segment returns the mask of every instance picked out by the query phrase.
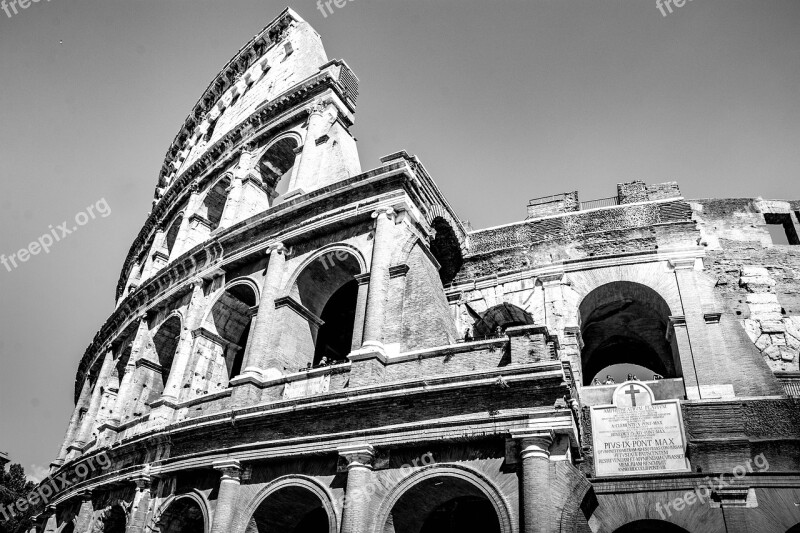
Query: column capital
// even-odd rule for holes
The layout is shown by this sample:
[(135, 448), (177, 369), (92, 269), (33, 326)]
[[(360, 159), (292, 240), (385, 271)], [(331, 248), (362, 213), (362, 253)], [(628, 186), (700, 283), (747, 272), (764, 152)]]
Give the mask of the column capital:
[(373, 211), (371, 215), (372, 218), (377, 219), (383, 215), (386, 219), (393, 220), (397, 214), (393, 207), (386, 206), (384, 207), (380, 207)]
[(671, 270), (694, 270), (696, 263), (696, 258), (692, 257), (688, 257), (686, 258), (672, 258), (668, 260), (668, 265)]
[(132, 476), (129, 480), (134, 483), (138, 491), (143, 491), (148, 489), (152, 486), (153, 478), (150, 474), (149, 467), (143, 471)]
[(372, 468), (375, 456), (375, 451), (372, 445), (365, 443), (359, 443), (338, 448), (339, 457), (346, 462), (346, 470), (357, 467), (361, 467)]
[(548, 274), (542, 275), (537, 277), (537, 280), (545, 287), (549, 287), (561, 285), (567, 283), (566, 274), (563, 272), (559, 272), (557, 273)]
[(554, 440), (554, 432), (550, 430), (543, 431), (539, 430), (518, 430), (511, 433), (511, 438), (515, 440), (519, 443), (519, 449), (520, 459), (537, 458), (549, 459), (550, 454), (548, 449)]
[(285, 247), (284, 242), (278, 242), (271, 244), (267, 247), (266, 251), (266, 255), (271, 255), (273, 252), (287, 256), (291, 254), (291, 249)]
[(241, 477), (242, 469), (241, 463), (237, 460), (227, 459), (212, 462), (212, 467), (222, 473), (221, 481), (231, 480), (238, 483)]

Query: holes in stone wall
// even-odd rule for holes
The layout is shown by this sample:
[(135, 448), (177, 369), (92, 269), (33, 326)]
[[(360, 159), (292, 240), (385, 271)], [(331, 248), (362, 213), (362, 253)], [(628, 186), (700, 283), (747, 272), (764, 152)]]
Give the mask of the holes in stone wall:
[(766, 227), (774, 245), (800, 245), (800, 239), (794, 226), (790, 213), (765, 213), (764, 218), (767, 225)]

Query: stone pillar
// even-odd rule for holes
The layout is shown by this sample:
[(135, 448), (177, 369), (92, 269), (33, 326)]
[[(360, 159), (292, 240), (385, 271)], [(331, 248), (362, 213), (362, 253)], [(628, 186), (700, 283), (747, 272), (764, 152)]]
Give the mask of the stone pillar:
[(273, 323), (276, 312), (275, 303), (285, 269), (285, 262), (288, 251), (282, 243), (274, 243), (267, 249), (269, 261), (262, 285), (260, 303), (251, 334), (252, 340), (249, 344), (249, 349), (245, 355), (243, 363), (244, 373), (261, 377), (264, 371), (271, 368), (282, 369), (282, 365), (274, 357), (270, 350), (273, 344), (272, 340), (276, 332)]
[(550, 496), (551, 490), (549, 476), (550, 457), (549, 448), (553, 441), (553, 433), (549, 431), (520, 431), (511, 435), (518, 442), (520, 452), (519, 459), (521, 466), (519, 472), (521, 476), (521, 533), (548, 533), (553, 530), (554, 520)]
[(92, 499), (92, 494), (89, 490), (81, 493), (79, 496), (81, 500), (81, 505), (75, 521), (74, 533), (90, 533), (90, 528), (93, 516), (94, 510)]
[(152, 479), (149, 473), (149, 467), (146, 467), (145, 471), (130, 479), (136, 485), (136, 490), (131, 508), (129, 522), (125, 533), (144, 533), (152, 497), (151, 493)]
[[(688, 258), (679, 260), (671, 260), (670, 264), (674, 270), (683, 308), (683, 320), (673, 321), (679, 348), (679, 357), (688, 399), (698, 399), (702, 397), (697, 366), (698, 361), (694, 356), (694, 352), (702, 353), (704, 358), (713, 358), (712, 351), (718, 348), (711, 345), (707, 333), (700, 288), (697, 284), (694, 272), (695, 258)], [(680, 331), (676, 326), (682, 326), (684, 331)], [(685, 340), (680, 337), (685, 333)]]
[(213, 462), (213, 468), (222, 472), (218, 494), (216, 508), (211, 529), (211, 533), (228, 533), (231, 529), (232, 524), (235, 512), (235, 506), (239, 493), (241, 470), (242, 470), (240, 462), (236, 460), (222, 460)]
[(163, 247), (166, 231), (163, 226), (159, 226), (156, 231), (151, 248), (148, 252), (148, 254), (144, 259), (145, 263), (141, 275), (140, 282), (150, 278), (156, 272), (165, 265), (168, 260), (161, 251)]
[(190, 235), (190, 219), (198, 210), (201, 202), (199, 186), (197, 182), (194, 182), (188, 186), (191, 192), (180, 226), (177, 238), (172, 251), (172, 256), (177, 257), (197, 244), (199, 240)]
[(52, 505), (48, 505), (44, 513), (47, 517), (44, 528), (43, 533), (55, 533), (58, 529), (57, 517), (56, 510), (56, 506)]
[(682, 315), (669, 316), (669, 322), (666, 337), (672, 348), (676, 361), (676, 370), (683, 378), (686, 391), (692, 390), (697, 392), (698, 384), (689, 337), (686, 325), (686, 318)]
[(566, 299), (563, 292), (563, 286), (565, 281), (565, 277), (564, 273), (556, 273), (558, 274), (545, 275), (538, 278), (542, 285), (544, 296), (544, 304), (545, 324), (551, 332), (553, 332), (560, 337), (566, 325), (565, 320), (567, 313), (565, 308), (566, 304)]
[(89, 408), (82, 421), (80, 431), (77, 438), (73, 444), (69, 447), (70, 451), (69, 459), (76, 457), (87, 443), (91, 441), (97, 415), (99, 411), (102, 399), (103, 391), (107, 381), (113, 370), (114, 362), (113, 351), (109, 348), (106, 352), (100, 371), (94, 385)]
[(352, 343), (351, 344), (351, 350), (356, 350), (361, 347), (364, 339), (363, 334), (366, 311), (370, 273), (356, 275), (355, 278), (358, 284), (358, 289), (354, 322)]
[(85, 379), (83, 384), (82, 389), (75, 408), (71, 417), (63, 443), (57, 458), (51, 465), (51, 473), (53, 473), (57, 468), (63, 464), (68, 452), (68, 448), (73, 442), (80, 428), (81, 417), (81, 413), (88, 411), (92, 393), (91, 384), (89, 379)]
[(179, 401), (185, 377), (191, 358), (194, 341), (192, 333), (200, 324), (205, 308), (206, 300), (203, 288), (203, 279), (195, 278), (190, 281), (192, 289), (192, 296), (188, 306), (186, 317), (182, 326), (182, 331), (175, 357), (161, 399), (174, 403)]
[(136, 336), (134, 340), (130, 355), (125, 367), (124, 374), (121, 381), (116, 403), (112, 416), (109, 417), (108, 424), (118, 426), (124, 419), (127, 410), (131, 407), (131, 403), (134, 401), (131, 397), (135, 391), (134, 382), (133, 381), (136, 369), (136, 361), (142, 356), (149, 330), (148, 322), (146, 317), (140, 317)]
[(346, 463), (347, 477), (345, 499), (341, 529), (341, 533), (366, 533), (369, 516), (369, 500), (370, 492), (368, 488), (372, 480), (372, 474), (374, 455), (373, 446), (366, 444), (343, 447), (339, 449), (340, 458)]
[(237, 173), (232, 179), (231, 184), (227, 190), (227, 195), (225, 204), (218, 228), (226, 228), (238, 221), (238, 209), (242, 202), (244, 189), (242, 177)]
[(389, 291), (389, 270), (393, 248), (392, 243), (393, 227), (396, 214), (393, 208), (389, 207), (378, 208), (371, 216), (376, 219), (373, 246), (364, 330), (363, 335), (363, 346), (373, 346), (383, 349), (382, 334), (384, 322), (386, 303)]

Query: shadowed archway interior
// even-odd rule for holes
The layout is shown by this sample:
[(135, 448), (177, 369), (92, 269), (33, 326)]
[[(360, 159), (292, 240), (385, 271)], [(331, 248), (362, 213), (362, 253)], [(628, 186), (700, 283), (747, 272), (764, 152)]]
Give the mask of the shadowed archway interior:
[(197, 502), (192, 499), (187, 497), (177, 499), (171, 503), (167, 509), (161, 516), (157, 524), (157, 531), (160, 533), (203, 533), (205, 530), (204, 518), (202, 510)]
[(179, 317), (173, 316), (163, 323), (158, 330), (153, 340), (153, 344), (157, 355), (158, 363), (162, 369), (161, 378), (162, 376), (161, 389), (153, 394), (160, 394), (163, 390), (169, 375), (180, 338), (181, 330), (181, 321)]
[(244, 355), (251, 328), (253, 312), (255, 308), (257, 300), (255, 292), (248, 284), (238, 284), (227, 289), (215, 302), (206, 320), (206, 327), (217, 335), (226, 343), (225, 347), (220, 347), (225, 363), (228, 378), (232, 379), (241, 373)]
[(595, 376), (604, 376), (613, 366), (616, 371), (623, 367), (615, 365), (636, 365), (665, 377), (675, 377), (680, 373), (677, 362), (677, 347), (668, 342), (666, 337), (669, 323), (670, 309), (662, 297), (652, 289), (639, 283), (621, 281), (605, 284), (595, 289), (584, 298), (579, 307), (581, 323), (581, 330), (584, 346), (581, 353), (584, 385), (590, 384)]
[(281, 196), (287, 192), (290, 185), (291, 176), (297, 155), (295, 151), (298, 146), (296, 139), (288, 137), (275, 142), (260, 159), (258, 167), (264, 182), (276, 197), (274, 203), (279, 202)]
[(251, 518), (246, 529), (246, 533), (270, 533), (274, 532), (297, 533), (329, 533), (329, 517), (319, 498), (309, 490), (303, 487), (290, 486), (279, 489), (268, 496), (258, 507)]
[(497, 533), (501, 532), (499, 519), (491, 502), (482, 491), (468, 481), (449, 476), (439, 476), (422, 480), (406, 491), (396, 502), (382, 530), (383, 533), (458, 533), (466, 531), (479, 531), (483, 533)]
[(689, 533), (688, 531), (676, 525), (669, 522), (658, 520), (648, 520), (640, 520), (629, 523), (615, 530), (615, 533)]
[(504, 330), (509, 327), (534, 324), (534, 321), (530, 313), (512, 304), (505, 302), (490, 308), (481, 314), (476, 313), (467, 303), (468, 312), (476, 320), (473, 324), (473, 335), (478, 338), (490, 337), (494, 335), (498, 326)]

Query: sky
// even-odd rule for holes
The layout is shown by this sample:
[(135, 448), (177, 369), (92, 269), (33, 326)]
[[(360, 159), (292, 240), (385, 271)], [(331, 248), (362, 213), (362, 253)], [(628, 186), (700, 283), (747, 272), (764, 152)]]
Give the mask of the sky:
[[(323, 17), (314, 0), (299, 0), (291, 6), (320, 33), (330, 58), (344, 58), (361, 80), (355, 129), (363, 170), (379, 166), (379, 157), (403, 149), (419, 157), (456, 211), (477, 229), (525, 219), (527, 199), (574, 190), (585, 200), (614, 196), (618, 182), (640, 179), (652, 183), (677, 180), (686, 198), (724, 197), (800, 198), (800, 0), (693, 0), (663, 17), (654, 0), (352, 0)], [(113, 309), (115, 287), (126, 253), (150, 210), (156, 179), (168, 146), (202, 91), (231, 57), (286, 6), (269, 0), (40, 0), (10, 16), (0, 12), (0, 254), (9, 255), (69, 221), (78, 216), (83, 225), (17, 267), (0, 268), (0, 448), (38, 478), (57, 454), (72, 410), (75, 371), (85, 348)]]

